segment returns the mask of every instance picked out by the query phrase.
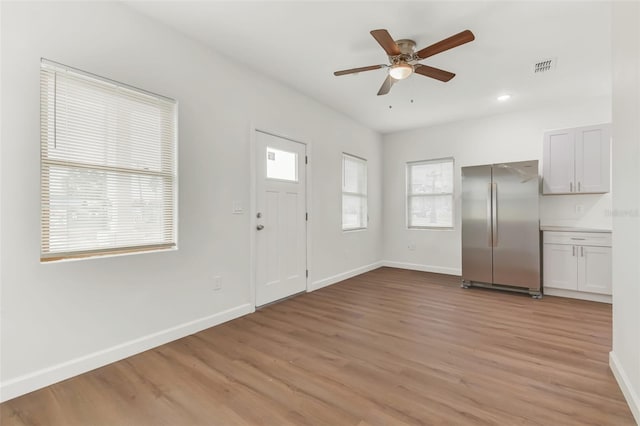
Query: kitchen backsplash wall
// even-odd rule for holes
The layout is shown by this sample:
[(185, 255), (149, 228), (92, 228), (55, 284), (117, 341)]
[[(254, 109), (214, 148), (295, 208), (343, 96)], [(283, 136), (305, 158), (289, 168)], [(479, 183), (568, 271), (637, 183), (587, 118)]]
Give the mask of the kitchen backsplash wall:
[(541, 196), (540, 203), (540, 221), (542, 225), (572, 226), (593, 228), (612, 229), (612, 204), (611, 193), (606, 194), (555, 195), (549, 195)]

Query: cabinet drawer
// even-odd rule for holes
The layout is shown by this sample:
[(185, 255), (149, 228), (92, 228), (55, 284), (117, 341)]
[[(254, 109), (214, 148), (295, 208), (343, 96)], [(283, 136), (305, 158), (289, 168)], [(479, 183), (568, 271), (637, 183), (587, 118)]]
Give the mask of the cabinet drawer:
[(580, 245), (596, 246), (611, 247), (611, 233), (576, 232), (548, 231), (543, 231), (543, 244), (557, 244)]

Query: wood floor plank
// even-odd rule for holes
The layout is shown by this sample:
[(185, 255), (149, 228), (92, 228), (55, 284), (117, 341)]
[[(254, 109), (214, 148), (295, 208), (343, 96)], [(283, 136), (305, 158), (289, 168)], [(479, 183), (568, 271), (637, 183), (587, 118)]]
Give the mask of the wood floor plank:
[(608, 367), (608, 355), (611, 345), (611, 305), (552, 297), (536, 300), (523, 295), (479, 289), (461, 289), (459, 277), (387, 268), (381, 268), (329, 287), (275, 304), (243, 317), (4, 403), (0, 405), (0, 422), (3, 426), (58, 425), (348, 425), (358, 426), (438, 424), (486, 425), (634, 425), (634, 420)]

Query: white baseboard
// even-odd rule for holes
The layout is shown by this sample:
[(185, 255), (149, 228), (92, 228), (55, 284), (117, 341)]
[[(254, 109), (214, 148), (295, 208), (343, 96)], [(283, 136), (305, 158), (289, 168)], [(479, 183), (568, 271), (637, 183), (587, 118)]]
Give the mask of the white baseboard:
[(636, 391), (632, 386), (627, 375), (621, 365), (618, 358), (612, 350), (609, 354), (609, 362), (610, 368), (614, 375), (635, 419), (636, 423), (640, 424), (640, 397)]
[(311, 283), (307, 291), (311, 292), (319, 289), (339, 282), (353, 277), (373, 270), (378, 268), (382, 266), (382, 262), (376, 262), (371, 264), (367, 265), (348, 271)]
[(550, 288), (543, 288), (543, 294), (545, 295), (562, 297), (578, 299), (598, 302), (612, 304), (612, 297), (609, 295), (590, 293), (568, 290), (564, 289)]
[(189, 322), (145, 336), (50, 367), (8, 380), (0, 383), (0, 403), (5, 401), (109, 364), (167, 343), (242, 316), (255, 311), (254, 305), (244, 304), (216, 314)]
[(461, 276), (461, 270), (456, 268), (443, 267), (439, 266), (421, 264), (417, 264), (401, 262), (391, 261), (386, 260), (382, 262), (382, 266), (404, 269), (443, 274)]

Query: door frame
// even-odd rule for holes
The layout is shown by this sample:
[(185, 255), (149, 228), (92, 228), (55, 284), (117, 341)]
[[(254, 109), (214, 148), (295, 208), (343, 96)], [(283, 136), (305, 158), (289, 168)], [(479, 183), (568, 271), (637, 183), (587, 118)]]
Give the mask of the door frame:
[[(249, 177), (250, 181), (249, 206), (249, 242), (250, 252), (249, 256), (250, 276), (250, 303), (254, 311), (256, 307), (257, 255), (256, 231), (257, 221), (257, 188), (256, 181), (257, 177), (256, 160), (257, 154), (256, 131), (304, 145), (306, 158), (310, 158), (311, 150), (311, 143), (304, 142), (299, 138), (289, 136), (285, 133), (280, 131), (266, 130), (269, 126), (257, 126), (250, 123), (249, 152)], [(310, 200), (311, 198), (311, 160), (305, 164), (306, 183), (305, 188), (305, 207), (308, 217), (305, 228), (306, 246), (305, 261), (306, 259), (306, 270), (310, 271), (311, 267), (310, 257), (311, 251), (311, 235), (309, 228), (313, 217)], [(309, 276), (305, 276), (305, 292), (310, 292)]]

